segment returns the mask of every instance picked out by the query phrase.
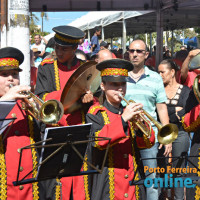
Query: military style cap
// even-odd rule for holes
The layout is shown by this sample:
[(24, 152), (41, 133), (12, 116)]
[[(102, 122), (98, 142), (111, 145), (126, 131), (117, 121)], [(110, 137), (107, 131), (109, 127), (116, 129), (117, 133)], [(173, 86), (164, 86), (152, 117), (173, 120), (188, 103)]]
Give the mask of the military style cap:
[(54, 37), (56, 43), (63, 46), (68, 45), (73, 46), (78, 44), (80, 39), (84, 37), (85, 35), (85, 33), (79, 29), (75, 27), (64, 25), (66, 26), (58, 26), (53, 28), (52, 30), (56, 33)]
[(100, 47), (108, 47), (110, 43), (105, 42), (107, 41), (103, 41), (100, 43)]
[(0, 71), (4, 70), (8, 70), (15, 69), (19, 71), (21, 71), (23, 70), (19, 68), (19, 66), (24, 60), (24, 56), (22, 52), (18, 49), (13, 47), (4, 47), (6, 48), (1, 48), (0, 51)]
[(117, 82), (127, 82), (128, 78), (128, 71), (134, 70), (133, 69), (133, 65), (131, 62), (121, 59), (109, 59), (111, 60), (106, 60), (96, 65), (96, 67), (101, 73), (102, 81)]

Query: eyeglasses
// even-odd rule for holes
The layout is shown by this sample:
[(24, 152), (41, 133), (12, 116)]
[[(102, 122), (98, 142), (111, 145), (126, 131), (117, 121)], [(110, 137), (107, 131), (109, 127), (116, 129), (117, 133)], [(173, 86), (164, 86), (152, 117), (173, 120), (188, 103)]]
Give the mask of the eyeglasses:
[(135, 51), (139, 54), (143, 53), (144, 51), (145, 53), (145, 50), (137, 49), (131, 49), (127, 50), (131, 53), (134, 53)]

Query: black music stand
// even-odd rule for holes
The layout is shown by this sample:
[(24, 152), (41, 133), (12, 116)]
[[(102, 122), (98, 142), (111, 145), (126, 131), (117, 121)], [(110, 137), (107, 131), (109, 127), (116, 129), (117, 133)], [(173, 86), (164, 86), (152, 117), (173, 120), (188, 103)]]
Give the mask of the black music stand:
[[(110, 143), (111, 138), (99, 137), (90, 137), (91, 124), (78, 125), (61, 127), (51, 128), (46, 128), (45, 133), (44, 141), (39, 142), (32, 145), (27, 146), (20, 149), (20, 157), (17, 178), (17, 180), (13, 183), (15, 186), (49, 179), (65, 177), (72, 176), (83, 175), (97, 173), (102, 173), (107, 155)], [(21, 165), (22, 154), (23, 150), (32, 148), (42, 148), (39, 164), (36, 168), (32, 170), (19, 181), (19, 173)], [(108, 140), (108, 145), (105, 152), (103, 162), (101, 167), (97, 168), (95, 164), (87, 161), (84, 157), (87, 150), (88, 143), (103, 140)], [(86, 162), (93, 170), (83, 171), (83, 162)], [(37, 168), (37, 176), (34, 178), (25, 179)]]

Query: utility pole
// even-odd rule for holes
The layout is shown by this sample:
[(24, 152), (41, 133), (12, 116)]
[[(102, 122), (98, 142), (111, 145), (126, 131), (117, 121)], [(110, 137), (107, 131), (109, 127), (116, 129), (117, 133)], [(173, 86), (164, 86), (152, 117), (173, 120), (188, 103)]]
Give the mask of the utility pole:
[(1, 33), (0, 37), (1, 41), (0, 45), (1, 49), (2, 47), (6, 47), (7, 45), (7, 0), (1, 0)]
[(8, 27), (7, 42), (7, 46), (15, 47), (19, 49), (23, 52), (24, 56), (24, 61), (22, 65), (20, 66), (23, 70), (20, 74), (20, 84), (23, 85), (30, 85), (30, 54), (29, 33), (29, 0), (8, 0)]

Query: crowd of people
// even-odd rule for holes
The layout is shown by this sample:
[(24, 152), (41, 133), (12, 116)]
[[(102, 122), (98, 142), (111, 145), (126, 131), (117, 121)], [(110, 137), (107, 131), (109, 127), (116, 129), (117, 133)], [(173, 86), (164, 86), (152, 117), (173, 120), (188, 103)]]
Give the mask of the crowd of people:
[[(199, 136), (199, 102), (192, 87), (196, 77), (199, 73), (198, 69), (189, 70), (188, 66), (191, 60), (200, 53), (199, 48), (188, 52), (187, 49), (181, 49), (176, 54), (174, 59), (167, 50), (163, 60), (156, 69), (155, 62), (155, 56), (150, 56), (147, 46), (144, 41), (138, 39), (131, 42), (123, 60), (108, 48), (110, 44), (105, 41), (100, 42), (101, 29), (97, 27), (90, 43), (86, 38), (86, 34), (78, 28), (67, 26), (59, 26), (52, 28), (56, 35), (44, 44), (40, 35), (34, 37), (35, 42), (31, 47), (31, 87), (20, 85), (19, 74), (21, 70), (20, 65), (24, 59), (24, 55), (19, 49), (12, 47), (0, 48), (0, 106), (2, 110), (6, 106), (10, 108), (3, 111), (0, 120), (0, 199), (16, 200), (27, 199), (34, 199), (93, 200), (116, 200), (127, 199), (134, 200), (138, 199), (145, 200), (172, 199), (183, 200), (200, 199), (200, 186), (185, 188), (181, 185), (173, 188), (158, 188), (153, 186), (145, 188), (143, 184), (135, 185), (129, 183), (134, 180), (143, 180), (147, 177), (153, 179), (164, 175), (157, 172), (144, 171), (144, 167), (155, 169), (161, 166), (165, 168), (169, 165), (173, 168), (183, 169), (189, 167), (200, 167), (199, 154), (200, 141)], [(71, 113), (64, 113), (62, 117), (54, 127), (77, 125), (88, 123), (92, 123), (91, 136), (110, 138), (110, 146), (102, 173), (58, 178), (15, 186), (12, 182), (16, 180), (20, 154), (19, 149), (25, 146), (32, 145), (43, 139), (45, 128), (49, 126), (36, 119), (22, 107), (25, 99), (29, 98), (29, 91), (33, 92), (44, 101), (55, 99), (60, 101), (64, 87), (74, 72), (83, 64), (91, 60), (96, 61), (96, 68), (101, 74), (100, 95), (96, 96), (88, 89), (80, 98), (82, 107)], [(34, 147), (28, 149), (21, 161), (19, 177), (22, 177), (28, 173), (28, 178), (35, 178), (37, 174), (37, 166), (41, 152)], [(168, 143), (160, 144), (158, 140), (159, 130), (155, 124), (148, 123), (142, 118), (144, 110), (150, 114), (152, 118), (158, 121), (164, 126), (170, 123), (176, 124), (178, 128), (177, 137)], [(88, 145), (86, 159), (93, 162), (93, 158), (101, 160), (109, 141), (96, 141)], [(183, 177), (200, 176), (200, 172), (192, 173), (172, 173), (174, 177)], [(148, 129), (148, 134), (144, 133), (136, 122), (140, 123)], [(84, 162), (83, 169), (90, 170), (91, 166)], [(189, 161), (186, 159), (190, 145), (191, 140), (191, 147)], [(6, 126), (2, 125), (6, 118), (10, 123)], [(192, 141), (189, 132), (195, 132)], [(132, 100), (136, 101), (127, 104)]]

